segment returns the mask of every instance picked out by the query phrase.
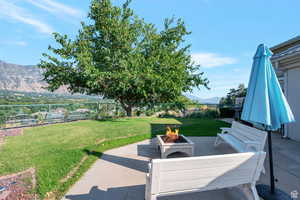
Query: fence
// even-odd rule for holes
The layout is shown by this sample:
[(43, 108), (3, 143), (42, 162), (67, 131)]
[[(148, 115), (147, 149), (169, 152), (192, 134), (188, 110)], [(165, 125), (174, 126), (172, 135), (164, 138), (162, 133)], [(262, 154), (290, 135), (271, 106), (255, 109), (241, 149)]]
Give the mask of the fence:
[(20, 105), (0, 105), (0, 128), (5, 128), (22, 127), (31, 126), (64, 122), (79, 120), (88, 119), (93, 119), (101, 117), (117, 116), (122, 115), (122, 111), (121, 107), (117, 104), (108, 100), (107, 102), (84, 103), (66, 104), (42, 104)]
[[(119, 117), (125, 116), (125, 112), (120, 105), (112, 101), (100, 101), (102, 102), (85, 103), (63, 104), (41, 104), (19, 105), (0, 105), (0, 129), (23, 127), (57, 123), (89, 119), (97, 119), (120, 116)], [(201, 117), (216, 117), (219, 109), (218, 104), (194, 104), (186, 106), (186, 112), (180, 116)], [(149, 116), (161, 111), (170, 110), (166, 103), (152, 108), (143, 108), (134, 110), (135, 115), (142, 116), (144, 115)]]

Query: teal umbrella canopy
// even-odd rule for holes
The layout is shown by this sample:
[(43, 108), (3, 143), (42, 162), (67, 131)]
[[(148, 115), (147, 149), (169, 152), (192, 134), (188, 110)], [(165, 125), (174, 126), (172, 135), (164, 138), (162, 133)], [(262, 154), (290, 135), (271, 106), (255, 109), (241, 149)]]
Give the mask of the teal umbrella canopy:
[(260, 44), (257, 49), (257, 50), (253, 59), (253, 63), (246, 97), (244, 103), (241, 119), (247, 121), (251, 123), (264, 125), (267, 130), (276, 130), (280, 128), (282, 124), (289, 123), (295, 121), (293, 114), (287, 101), (282, 91), (274, 69), (270, 60), (272, 53), (270, 49), (264, 44)]

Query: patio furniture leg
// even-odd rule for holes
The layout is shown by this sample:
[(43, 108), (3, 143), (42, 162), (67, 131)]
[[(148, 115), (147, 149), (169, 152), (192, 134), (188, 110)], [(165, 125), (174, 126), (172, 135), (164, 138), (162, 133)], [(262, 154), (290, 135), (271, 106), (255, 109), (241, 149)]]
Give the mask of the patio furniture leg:
[(240, 188), (243, 192), (247, 198), (248, 199), (253, 199), (253, 194), (251, 189), (249, 188), (251, 188), (250, 184), (244, 184), (240, 186)]
[(260, 200), (260, 199), (257, 192), (255, 184), (251, 184), (251, 190), (253, 194), (254, 200)]
[(215, 141), (214, 146), (216, 146), (220, 144), (221, 143), (220, 139), (221, 140), (219, 136), (218, 135)]
[(266, 174), (266, 171), (264, 166), (263, 165), (262, 172), (264, 174)]
[(157, 200), (157, 195), (149, 195), (145, 197), (145, 200)]

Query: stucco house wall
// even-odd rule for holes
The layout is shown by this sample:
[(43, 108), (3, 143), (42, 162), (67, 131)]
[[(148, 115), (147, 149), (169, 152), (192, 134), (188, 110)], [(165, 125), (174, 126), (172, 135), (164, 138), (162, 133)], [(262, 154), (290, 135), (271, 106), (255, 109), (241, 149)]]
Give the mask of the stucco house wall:
[(275, 46), (271, 48), (274, 54), (271, 59), (276, 71), (279, 80), (285, 95), (291, 107), (293, 113), (295, 117), (296, 122), (286, 125), (284, 129), (284, 136), (297, 141), (300, 141), (300, 36), (292, 39)]
[(287, 85), (288, 97), (287, 99), (290, 105), (296, 120), (296, 122), (294, 123), (289, 124), (287, 128), (288, 137), (295, 140), (300, 141), (300, 121), (299, 123), (300, 115), (300, 64), (299, 67), (287, 70)]

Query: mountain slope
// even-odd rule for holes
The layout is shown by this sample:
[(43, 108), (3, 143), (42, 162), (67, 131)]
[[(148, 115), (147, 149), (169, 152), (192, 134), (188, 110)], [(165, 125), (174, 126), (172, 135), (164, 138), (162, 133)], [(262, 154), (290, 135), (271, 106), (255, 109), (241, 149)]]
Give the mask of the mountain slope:
[(221, 98), (219, 97), (205, 98), (201, 98), (198, 96), (190, 94), (185, 94), (186, 97), (194, 101), (196, 101), (200, 103), (207, 104), (219, 104), (219, 102)]
[[(43, 79), (42, 74), (42, 70), (35, 66), (29, 65), (25, 66), (23, 65), (11, 64), (0, 60), (0, 90), (9, 90), (27, 92), (46, 92), (48, 91), (42, 88), (46, 86), (48, 85), (41, 79)], [(64, 88), (57, 90), (57, 93), (65, 93), (68, 91)]]
[[(45, 89), (42, 88), (48, 85), (43, 81), (42, 70), (36, 66), (30, 65), (20, 65), (7, 63), (0, 60), (0, 90), (16, 91), (23, 92), (35, 92), (40, 93), (49, 92)], [(218, 104), (220, 99), (219, 97), (207, 98), (201, 98), (195, 95), (189, 94), (184, 95), (192, 100), (202, 103), (213, 104)], [(63, 87), (58, 90), (55, 93), (63, 94), (68, 93), (67, 88)]]

